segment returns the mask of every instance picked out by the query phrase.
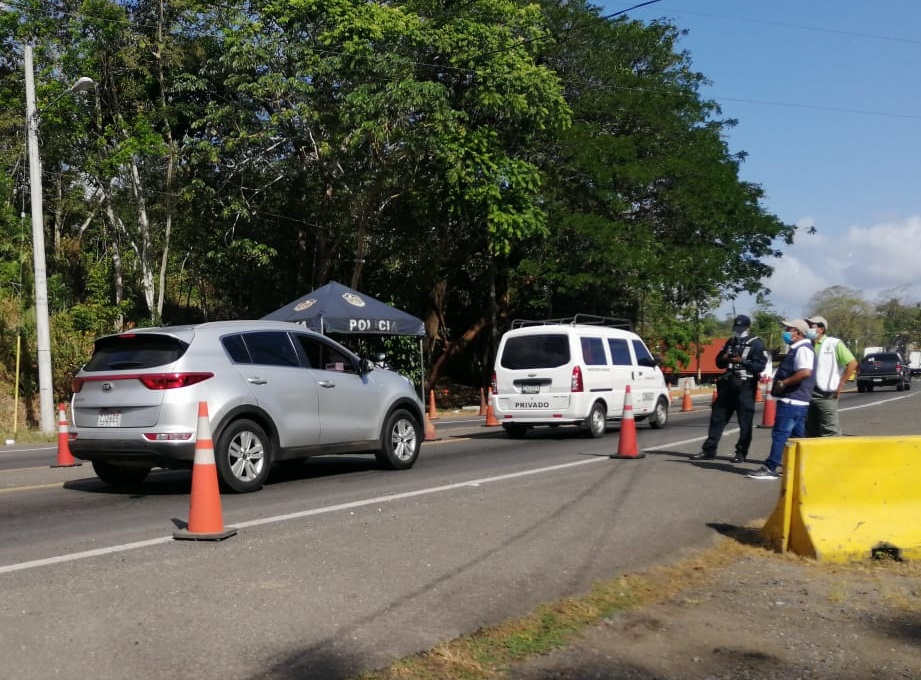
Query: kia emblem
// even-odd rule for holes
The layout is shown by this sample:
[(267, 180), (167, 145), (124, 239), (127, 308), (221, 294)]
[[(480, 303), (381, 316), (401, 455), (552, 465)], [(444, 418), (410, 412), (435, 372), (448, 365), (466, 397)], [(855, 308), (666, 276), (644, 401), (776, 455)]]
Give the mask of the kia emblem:
[(113, 384), (109, 382), (104, 382), (101, 387), (102, 391), (106, 392), (110, 392), (113, 388)]

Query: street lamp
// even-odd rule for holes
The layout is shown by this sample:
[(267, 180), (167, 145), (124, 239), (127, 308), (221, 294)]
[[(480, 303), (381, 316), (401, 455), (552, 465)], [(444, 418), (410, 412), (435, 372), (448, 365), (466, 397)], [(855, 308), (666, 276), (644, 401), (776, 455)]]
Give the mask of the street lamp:
[[(41, 432), (50, 434), (55, 431), (50, 331), (44, 239), (41, 167), (38, 146), (38, 131), (39, 115), (36, 108), (32, 49), (32, 45), (24, 45), (26, 100), (26, 116), (30, 180), (34, 273), (34, 288), (36, 315), (37, 357), (39, 376), (40, 418)], [(91, 89), (96, 85), (91, 78), (81, 77), (67, 90), (52, 101), (46, 109), (66, 95)]]

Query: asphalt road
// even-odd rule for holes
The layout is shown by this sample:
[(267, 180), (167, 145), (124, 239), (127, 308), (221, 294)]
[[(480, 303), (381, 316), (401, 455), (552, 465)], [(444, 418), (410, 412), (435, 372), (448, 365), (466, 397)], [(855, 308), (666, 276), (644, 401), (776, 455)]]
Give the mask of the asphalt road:
[[(513, 441), (475, 416), (435, 420), (438, 441), (426, 443), (416, 468), (401, 473), (378, 470), (370, 457), (319, 458), (275, 475), (261, 492), (221, 498), (225, 525), (238, 527), (238, 535), (219, 543), (173, 541), (171, 532), (188, 517), (190, 473), (156, 472), (136, 490), (114, 491), (95, 479), (91, 467), (49, 468), (56, 458), (55, 447), (0, 448), (0, 676), (8, 680), (67, 678), (325, 679), (345, 678), (500, 620), (526, 613), (538, 603), (586, 592), (593, 581), (674, 559), (712, 543), (720, 526), (767, 518), (778, 499), (779, 483), (744, 478), (751, 466), (733, 466), (734, 423), (726, 432), (718, 461), (689, 462), (705, 436), (709, 404), (698, 400), (695, 411), (682, 413), (677, 401), (668, 428), (657, 431), (638, 424), (638, 442), (646, 457), (634, 460), (614, 460), (619, 436), (616, 426), (601, 440), (588, 440), (560, 427)], [(921, 434), (917, 392), (884, 391), (843, 396), (842, 421), (848, 435)], [(769, 430), (758, 428), (751, 456), (763, 459), (769, 447)]]

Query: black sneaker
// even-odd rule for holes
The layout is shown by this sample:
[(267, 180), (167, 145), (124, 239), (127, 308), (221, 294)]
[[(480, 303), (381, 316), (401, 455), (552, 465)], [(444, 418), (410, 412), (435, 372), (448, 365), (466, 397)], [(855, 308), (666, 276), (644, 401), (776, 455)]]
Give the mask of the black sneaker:
[(737, 453), (734, 458), (732, 458), (731, 462), (735, 464), (741, 464), (746, 462), (747, 460), (747, 456), (743, 455)]
[(716, 458), (716, 453), (706, 451), (702, 451), (694, 455), (690, 456), (690, 460), (711, 460)]
[(754, 479), (764, 479), (768, 480), (779, 479), (780, 475), (775, 471), (771, 470), (764, 465), (757, 470), (749, 473), (745, 476)]

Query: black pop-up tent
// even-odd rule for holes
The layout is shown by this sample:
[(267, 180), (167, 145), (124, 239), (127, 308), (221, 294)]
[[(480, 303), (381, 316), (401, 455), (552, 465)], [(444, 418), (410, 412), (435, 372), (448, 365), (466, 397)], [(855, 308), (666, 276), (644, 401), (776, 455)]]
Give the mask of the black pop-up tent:
[[(420, 337), (419, 344), (420, 367), (424, 367), (422, 341), (425, 331), (423, 322), (418, 318), (337, 282), (332, 281), (265, 316), (265, 320), (285, 321), (304, 324), (312, 330), (325, 334), (333, 333), (353, 335), (396, 335)], [(420, 390), (424, 398), (424, 385), (420, 385)]]
[(264, 316), (262, 319), (303, 323), (313, 330), (324, 333), (425, 336), (424, 323), (416, 317), (381, 302), (335, 281), (331, 281), (325, 285), (277, 310)]

